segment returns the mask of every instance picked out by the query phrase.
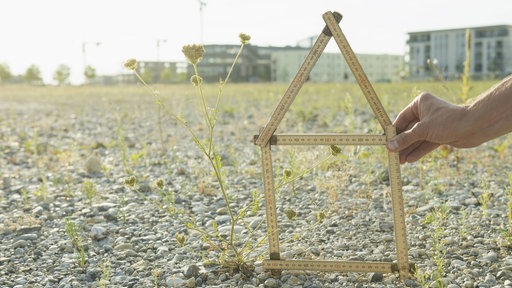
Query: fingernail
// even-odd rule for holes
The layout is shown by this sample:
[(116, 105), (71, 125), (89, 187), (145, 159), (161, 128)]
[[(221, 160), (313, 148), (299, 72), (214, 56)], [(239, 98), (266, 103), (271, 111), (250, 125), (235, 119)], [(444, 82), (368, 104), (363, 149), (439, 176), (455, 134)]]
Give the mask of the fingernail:
[(389, 141), (388, 141), (387, 145), (388, 149), (392, 151), (396, 151), (398, 148), (398, 144), (396, 140), (391, 140)]

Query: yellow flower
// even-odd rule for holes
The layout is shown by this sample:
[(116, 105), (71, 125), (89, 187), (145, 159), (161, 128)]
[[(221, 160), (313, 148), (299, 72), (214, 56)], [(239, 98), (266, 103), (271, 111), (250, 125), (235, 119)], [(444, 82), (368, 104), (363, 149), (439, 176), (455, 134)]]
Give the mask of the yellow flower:
[(247, 34), (241, 33), (239, 35), (240, 40), (243, 45), (248, 44), (251, 38), (251, 36)]
[(197, 75), (193, 75), (190, 79), (191, 83), (195, 85), (196, 86), (200, 86), (202, 84), (202, 80), (203, 81), (201, 77)]
[(135, 175), (134, 177), (133, 175), (131, 176), (130, 177), (125, 179), (124, 184), (125, 182), (125, 185), (132, 187), (135, 185), (136, 181)]
[(137, 68), (137, 60), (133, 58), (129, 59), (124, 62), (124, 67), (128, 69), (133, 71), (134, 70)]
[(200, 62), (205, 52), (204, 46), (202, 45), (195, 44), (191, 45), (187, 45), (183, 46), (182, 51), (189, 62), (194, 65)]
[(294, 220), (297, 215), (297, 214), (294, 209), (289, 208), (285, 210), (285, 213), (288, 219), (290, 220)]
[(341, 152), (341, 148), (338, 146), (334, 145), (330, 145), (331, 155), (336, 156), (340, 154)]
[(185, 234), (181, 233), (177, 233), (176, 236), (176, 240), (181, 247), (183, 247), (186, 241), (186, 237)]
[(163, 179), (159, 179), (156, 181), (156, 185), (159, 189), (163, 189), (164, 187), (164, 181)]

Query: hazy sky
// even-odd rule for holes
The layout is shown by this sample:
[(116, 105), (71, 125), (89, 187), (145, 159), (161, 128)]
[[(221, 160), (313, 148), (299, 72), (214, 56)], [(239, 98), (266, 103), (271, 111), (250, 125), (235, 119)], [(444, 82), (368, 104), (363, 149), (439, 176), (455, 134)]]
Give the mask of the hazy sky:
[[(0, 63), (7, 63), (14, 74), (21, 74), (32, 64), (38, 65), (43, 73), (45, 82), (52, 82), (52, 75), (59, 64), (68, 64), (72, 69), (72, 81), (79, 84), (83, 78), (84, 54), (81, 49), (86, 42), (85, 62), (97, 69), (98, 74), (112, 74), (124, 72), (122, 64), (127, 58), (136, 58), (140, 60), (184, 60), (180, 50), (183, 45), (196, 43), (213, 44), (238, 44), (238, 34), (242, 32), (252, 36), (251, 43), (257, 45), (294, 45), (299, 40), (319, 34), (324, 25), (322, 14), (327, 11), (337, 11), (344, 15), (341, 26), (354, 50), (359, 53), (379, 53), (404, 54), (407, 32), (427, 30), (503, 24), (512, 24), (512, 0), (469, 1), (465, 0), (316, 0), (206, 0), (201, 17), (198, 0), (17, 0), (0, 2)], [(328, 51), (337, 51), (333, 40)], [(160, 38), (160, 50), (156, 44)]]

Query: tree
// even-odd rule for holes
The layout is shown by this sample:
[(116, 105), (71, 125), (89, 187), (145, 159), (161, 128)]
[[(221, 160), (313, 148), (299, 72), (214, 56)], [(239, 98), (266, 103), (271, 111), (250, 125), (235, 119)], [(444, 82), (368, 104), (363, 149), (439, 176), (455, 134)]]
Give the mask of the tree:
[(147, 83), (151, 83), (149, 82), (153, 81), (153, 72), (149, 69), (144, 69), (144, 70), (141, 77), (143, 78), (143, 80)]
[(69, 84), (70, 71), (70, 67), (64, 64), (60, 64), (62, 65), (59, 65), (53, 75), (53, 78), (58, 84), (59, 85)]
[(92, 80), (96, 78), (96, 69), (89, 65), (87, 65), (84, 70), (84, 75), (86, 82), (86, 83), (90, 83)]
[(164, 83), (168, 83), (166, 84), (172, 83), (175, 78), (176, 78), (173, 72), (170, 68), (164, 68), (160, 74), (160, 81), (158, 82)]
[(10, 67), (5, 63), (1, 63), (0, 66), (0, 82), (2, 82), (4, 83), (9, 81), (12, 77), (13, 76), (10, 70)]
[(28, 68), (27, 69), (23, 77), (26, 82), (33, 84), (41, 83), (42, 81), (41, 72), (38, 66), (37, 66), (33, 64)]

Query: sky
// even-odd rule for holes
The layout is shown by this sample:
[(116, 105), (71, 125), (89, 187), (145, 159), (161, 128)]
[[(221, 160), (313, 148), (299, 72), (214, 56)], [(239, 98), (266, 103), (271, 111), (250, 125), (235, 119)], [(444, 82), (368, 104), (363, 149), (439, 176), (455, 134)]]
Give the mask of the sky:
[[(128, 72), (123, 68), (123, 62), (129, 58), (150, 61), (185, 61), (180, 48), (187, 44), (237, 44), (239, 33), (249, 34), (253, 45), (268, 46), (280, 46), (293, 45), (305, 38), (318, 35), (324, 26), (322, 14), (328, 11), (337, 11), (344, 15), (340, 25), (355, 53), (402, 54), (406, 52), (407, 32), (506, 24), (512, 26), (512, 0), (467, 1), (461, 0), (308, 0), (202, 0), (205, 4), (200, 12), (200, 0), (18, 0), (0, 2), (0, 63), (7, 63), (14, 75), (23, 74), (30, 65), (38, 65), (46, 83), (52, 83), (54, 70), (62, 63), (71, 67), (71, 82), (79, 85), (83, 80), (84, 65), (92, 65), (99, 74), (115, 74)], [(326, 51), (332, 52), (339, 51), (332, 40)]]

